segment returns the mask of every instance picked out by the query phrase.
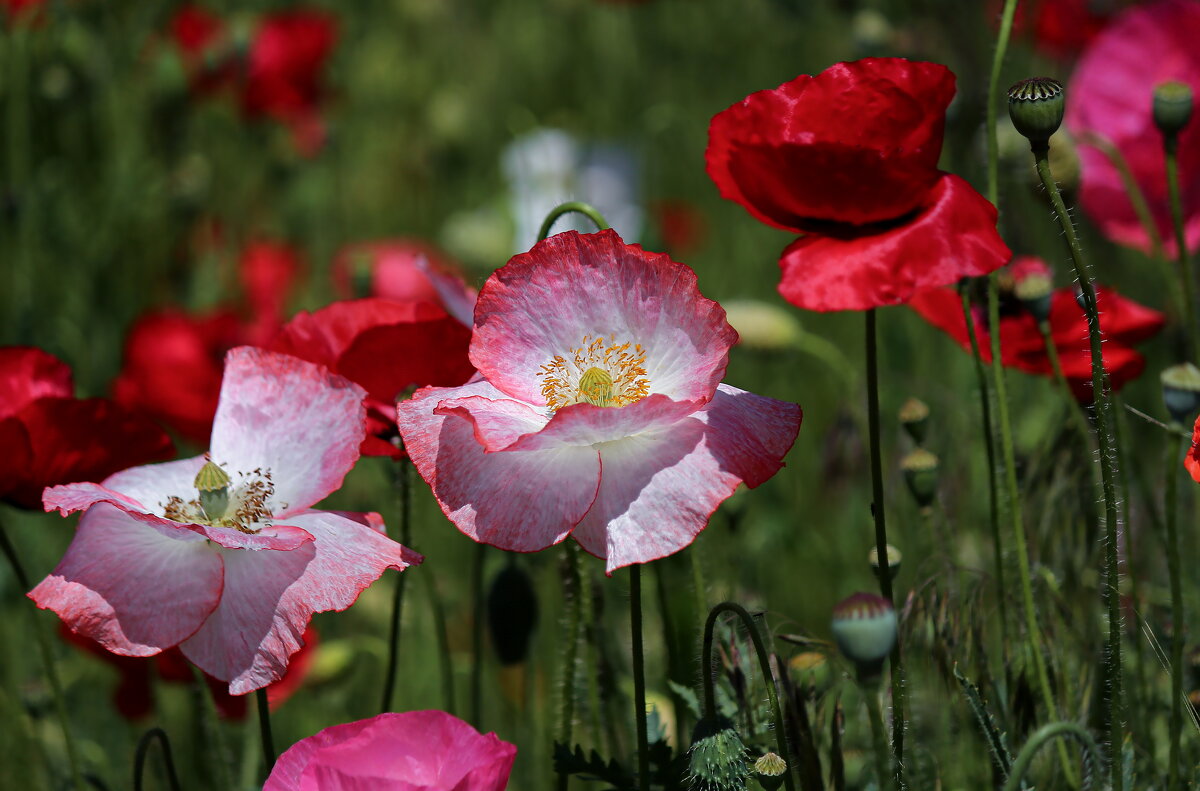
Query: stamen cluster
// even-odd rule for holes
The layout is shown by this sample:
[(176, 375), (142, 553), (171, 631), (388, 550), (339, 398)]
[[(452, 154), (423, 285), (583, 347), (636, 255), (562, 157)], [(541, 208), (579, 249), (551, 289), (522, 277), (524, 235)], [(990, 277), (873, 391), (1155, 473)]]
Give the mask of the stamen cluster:
[(242, 483), (229, 485), (229, 504), (223, 513), (212, 514), (205, 508), (200, 496), (188, 500), (176, 495), (170, 496), (161, 506), (165, 517), (174, 521), (231, 528), (247, 534), (257, 534), (273, 517), (273, 513), (267, 502), (275, 493), (271, 471), (260, 467), (248, 472), (235, 472), (234, 477)]
[(597, 406), (612, 407), (626, 406), (648, 396), (650, 384), (645, 366), (646, 352), (640, 344), (634, 345), (628, 342), (618, 344), (614, 335), (608, 338), (587, 336), (582, 339), (580, 347), (572, 349), (565, 355), (557, 355), (536, 374), (543, 379), (541, 392), (552, 412), (575, 403), (590, 403)]

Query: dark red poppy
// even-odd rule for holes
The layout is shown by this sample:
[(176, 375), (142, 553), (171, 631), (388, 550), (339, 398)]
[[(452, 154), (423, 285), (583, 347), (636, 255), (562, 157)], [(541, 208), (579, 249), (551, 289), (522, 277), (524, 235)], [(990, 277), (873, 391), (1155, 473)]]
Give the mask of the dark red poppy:
[(650, 214), (665, 249), (677, 257), (685, 256), (700, 246), (704, 240), (707, 230), (707, 221), (697, 206), (685, 200), (679, 199), (667, 199), (654, 202), (650, 206)]
[(919, 290), (990, 272), (1008, 260), (1010, 253), (995, 230), (996, 210), (963, 180), (938, 170), (946, 108), (954, 93), (954, 75), (942, 65), (891, 58), (871, 58), (851, 63), (838, 63), (816, 76), (803, 75), (772, 90), (759, 91), (712, 118), (706, 166), (723, 197), (738, 202), (756, 218), (776, 227), (804, 234), (783, 253), (781, 293), (798, 307), (824, 311), (868, 308), (904, 302)]
[(457, 268), (441, 250), (421, 240), (398, 238), (357, 243), (343, 247), (334, 258), (332, 276), (335, 289), (342, 299), (372, 296), (400, 302), (426, 302), (438, 306), (468, 327), (472, 324), (476, 293), (456, 273)]
[(197, 316), (175, 309), (156, 310), (137, 319), (126, 338), (122, 368), (113, 386), (114, 398), (120, 403), (145, 412), (190, 441), (206, 447), (220, 389), (225, 352), (239, 345), (265, 345), (278, 332), (284, 321), (286, 302), (303, 267), (295, 249), (277, 242), (258, 241), (247, 245), (239, 259), (239, 276), (245, 292), (245, 308), (239, 312), (227, 307)]
[(0, 0), (0, 7), (6, 14), (10, 22), (27, 21), (40, 21), (45, 0)]
[[(1145, 360), (1132, 346), (1160, 332), (1164, 324), (1164, 315), (1128, 299), (1111, 289), (1097, 286), (1097, 297), (1104, 337), (1103, 361), (1114, 391), (1138, 376), (1145, 367)], [(1086, 315), (1077, 302), (1074, 287), (1064, 287), (1052, 292), (1049, 318), (1051, 333), (1065, 376), (1076, 398), (1085, 404), (1092, 401), (1091, 355)], [(1015, 302), (1007, 301), (1000, 320), (1002, 362), (1006, 366), (1037, 375), (1052, 376), (1053, 372), (1036, 319)], [(959, 292), (952, 288), (939, 288), (916, 294), (908, 305), (930, 323), (947, 334), (967, 352), (971, 349)], [(986, 325), (986, 311), (977, 305), (974, 315), (981, 353), (985, 361), (990, 362), (990, 338)]]
[(168, 459), (175, 453), (169, 438), (151, 420), (103, 398), (75, 399), (71, 373), (67, 365), (40, 349), (29, 347), (0, 347), (0, 478), (0, 500), (23, 508), (41, 510), (42, 492), (48, 486), (81, 481), (99, 481), (124, 467)]
[[(65, 623), (60, 623), (59, 634), (65, 641), (109, 664), (118, 672), (119, 680), (113, 695), (113, 703), (120, 715), (130, 721), (149, 717), (154, 711), (154, 682), (156, 677), (167, 683), (193, 683), (193, 669), (179, 648), (172, 648), (152, 657), (136, 657), (114, 654), (87, 637), (72, 631)], [(317, 630), (310, 625), (304, 632), (301, 648), (291, 657), (285, 676), (266, 688), (269, 706), (273, 710), (284, 703), (304, 682), (311, 668), (315, 649), (319, 642)], [(229, 684), (202, 672), (219, 714), (225, 719), (240, 720), (246, 716), (248, 696), (233, 696), (228, 691)]]
[(314, 313), (300, 312), (283, 329), (272, 344), (271, 349), (318, 363), (367, 389), (368, 431), (361, 448), (363, 455), (397, 455), (395, 405), (397, 397), (413, 386), (461, 386), (475, 373), (467, 355), (472, 330), (431, 302), (400, 302), (376, 298), (336, 302)]
[(1198, 416), (1194, 425), (1192, 442), (1189, 450), (1184, 459), (1184, 465), (1191, 476), (1196, 482), (1200, 483), (1200, 418)]

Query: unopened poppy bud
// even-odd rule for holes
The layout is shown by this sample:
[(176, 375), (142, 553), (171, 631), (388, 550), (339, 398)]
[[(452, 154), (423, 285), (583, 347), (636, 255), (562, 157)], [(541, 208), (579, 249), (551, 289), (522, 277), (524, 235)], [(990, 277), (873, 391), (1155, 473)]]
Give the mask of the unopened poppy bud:
[(1062, 84), (1053, 78), (1039, 77), (1024, 80), (1013, 85), (1008, 92), (1008, 105), (1010, 117), (1016, 129), (1034, 144), (1047, 144), (1051, 136), (1061, 125), (1065, 107), (1064, 90)]
[(526, 658), (538, 616), (538, 604), (535, 591), (529, 576), (515, 561), (505, 566), (495, 578), (490, 588), (487, 599), (488, 626), (492, 643), (501, 664), (507, 666), (520, 663)]
[(929, 408), (923, 401), (911, 396), (901, 407), (898, 415), (902, 426), (916, 445), (922, 445), (927, 435), (928, 420), (930, 412)]
[(230, 477), (226, 471), (208, 459), (198, 472), (194, 480), (194, 485), (199, 493), (199, 501), (206, 517), (214, 523), (224, 518), (228, 510)]
[(693, 732), (692, 744), (689, 750), (689, 788), (693, 791), (744, 791), (750, 774), (750, 769), (746, 756), (746, 748), (740, 736), (728, 718), (718, 716), (700, 719)]
[(831, 627), (838, 646), (844, 655), (854, 663), (860, 680), (865, 682), (877, 679), (882, 670), (883, 661), (892, 651), (897, 639), (898, 621), (893, 605), (886, 599), (873, 593), (856, 593), (838, 603), (833, 609)]
[(909, 490), (920, 509), (931, 507), (936, 497), (937, 491), (939, 461), (937, 456), (923, 449), (919, 448), (906, 455), (901, 461), (901, 467)]
[(768, 752), (759, 758), (754, 765), (754, 769), (759, 785), (766, 791), (775, 791), (784, 783), (784, 776), (787, 770), (787, 763), (782, 757), (773, 752)]
[(1200, 369), (1189, 362), (1170, 367), (1162, 372), (1160, 379), (1162, 386), (1164, 403), (1173, 421), (1182, 425), (1188, 425), (1200, 409)]
[[(898, 574), (901, 566), (902, 558), (901, 552), (894, 545), (888, 544), (886, 546), (887, 563), (886, 564), (890, 579), (894, 580)], [(878, 546), (873, 546), (868, 553), (868, 561), (874, 574), (878, 580), (882, 571), (881, 565), (879, 561)]]
[(724, 303), (727, 321), (738, 332), (740, 345), (746, 348), (765, 350), (778, 350), (794, 348), (804, 332), (793, 312), (760, 300), (734, 300)]
[(1052, 302), (1053, 282), (1049, 276), (1042, 274), (1031, 274), (1016, 282), (1014, 289), (1014, 294), (1028, 313), (1032, 315), (1039, 324), (1048, 321)]
[(1159, 130), (1164, 136), (1174, 137), (1189, 123), (1193, 109), (1193, 95), (1191, 87), (1185, 83), (1172, 81), (1157, 85), (1153, 92), (1152, 108), (1154, 121)]

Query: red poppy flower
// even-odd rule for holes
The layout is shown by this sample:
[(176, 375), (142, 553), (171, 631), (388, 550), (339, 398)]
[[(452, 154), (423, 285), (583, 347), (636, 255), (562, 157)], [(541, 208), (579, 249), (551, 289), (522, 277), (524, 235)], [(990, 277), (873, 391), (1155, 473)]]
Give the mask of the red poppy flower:
[(386, 240), (356, 243), (342, 248), (334, 258), (332, 277), (336, 290), (343, 299), (372, 296), (400, 302), (424, 302), (438, 306), (466, 326), (472, 325), (476, 293), (455, 272), (456, 268), (439, 249), (420, 240), (399, 238)]
[(1190, 449), (1184, 459), (1184, 465), (1191, 476), (1196, 482), (1200, 483), (1200, 417), (1198, 417), (1194, 425), (1193, 436)]
[(45, 0), (0, 0), (0, 7), (6, 14), (10, 23), (22, 21), (40, 21)]
[(175, 309), (154, 311), (139, 318), (126, 337), (123, 366), (113, 386), (114, 398), (121, 404), (144, 411), (186, 439), (206, 446), (221, 385), (224, 356), (230, 349), (243, 344), (263, 345), (278, 332), (284, 318), (284, 305), (302, 266), (294, 248), (275, 242), (255, 242), (247, 245), (239, 259), (239, 272), (246, 297), (245, 319), (228, 308), (193, 316)]
[[(1034, 45), (1041, 53), (1057, 58), (1066, 58), (1074, 56), (1095, 38), (1119, 9), (1119, 2), (1097, 2), (1093, 0), (1033, 0), (1018, 4), (1013, 27), (1014, 36), (1025, 35), (1031, 37)], [(989, 0), (987, 11), (988, 18), (997, 29), (1004, 4), (1003, 0)]]
[[(1103, 361), (1114, 391), (1138, 376), (1144, 368), (1146, 360), (1131, 346), (1154, 335), (1163, 328), (1164, 315), (1121, 296), (1113, 290), (1098, 286), (1096, 290), (1104, 336)], [(1074, 287), (1065, 287), (1052, 292), (1049, 319), (1052, 337), (1066, 378), (1077, 399), (1091, 403), (1091, 357), (1086, 316), (1076, 301)], [(1037, 375), (1052, 376), (1053, 372), (1036, 319), (1017, 304), (1002, 311), (1000, 323), (1002, 361), (1004, 365)], [(960, 295), (952, 288), (940, 288), (917, 294), (908, 305), (930, 323), (945, 332), (965, 350), (971, 351)], [(986, 362), (991, 360), (989, 335), (983, 309), (974, 314), (981, 354)]]
[(275, 350), (318, 363), (360, 385), (367, 391), (368, 429), (360, 451), (365, 455), (397, 455), (395, 411), (396, 398), (410, 388), (422, 386), (456, 386), (465, 383), (475, 371), (467, 355), (471, 330), (431, 302), (400, 302), (375, 298), (337, 302), (313, 313), (301, 312), (284, 327), (270, 347)]
[(150, 420), (104, 398), (74, 399), (70, 368), (56, 358), (40, 349), (29, 347), (1, 347), (0, 352), (0, 482), (0, 499), (22, 508), (39, 509), (44, 488), (72, 481), (97, 481), (126, 466), (170, 458), (174, 452), (170, 439)]
[(946, 108), (954, 93), (954, 75), (942, 65), (891, 58), (872, 58), (834, 65), (817, 76), (802, 75), (778, 88), (755, 93), (712, 118), (706, 155), (708, 171), (724, 197), (736, 201), (758, 219), (773, 226), (805, 234), (783, 252), (780, 291), (793, 305), (814, 310), (864, 309), (903, 302), (920, 290), (991, 272), (1011, 256), (995, 229), (996, 209), (961, 179), (938, 170)]
[[(1189, 0), (1162, 0), (1122, 12), (1083, 54), (1069, 84), (1065, 123), (1081, 142), (1081, 206), (1104, 234), (1115, 242), (1150, 251), (1150, 240), (1134, 212), (1119, 173), (1104, 154), (1087, 144), (1087, 135), (1098, 135), (1112, 142), (1120, 150), (1147, 201), (1159, 233), (1169, 254), (1173, 256), (1175, 245), (1169, 209), (1162, 138), (1152, 119), (1152, 94), (1156, 85), (1170, 81), (1184, 82), (1200, 95), (1200, 4)], [(1193, 250), (1200, 244), (1200, 124), (1193, 122), (1180, 133), (1178, 155), (1187, 244)]]

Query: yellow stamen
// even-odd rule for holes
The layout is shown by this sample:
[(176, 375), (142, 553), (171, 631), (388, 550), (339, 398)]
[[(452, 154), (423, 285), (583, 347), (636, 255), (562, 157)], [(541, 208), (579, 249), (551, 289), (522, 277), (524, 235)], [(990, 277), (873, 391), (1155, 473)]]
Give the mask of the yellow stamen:
[(628, 342), (618, 344), (615, 338), (585, 336), (578, 348), (571, 349), (564, 355), (557, 355), (536, 374), (543, 379), (542, 394), (551, 410), (578, 403), (586, 403), (606, 407), (622, 407), (648, 396), (650, 385), (645, 367), (646, 351), (639, 345), (632, 345)]

